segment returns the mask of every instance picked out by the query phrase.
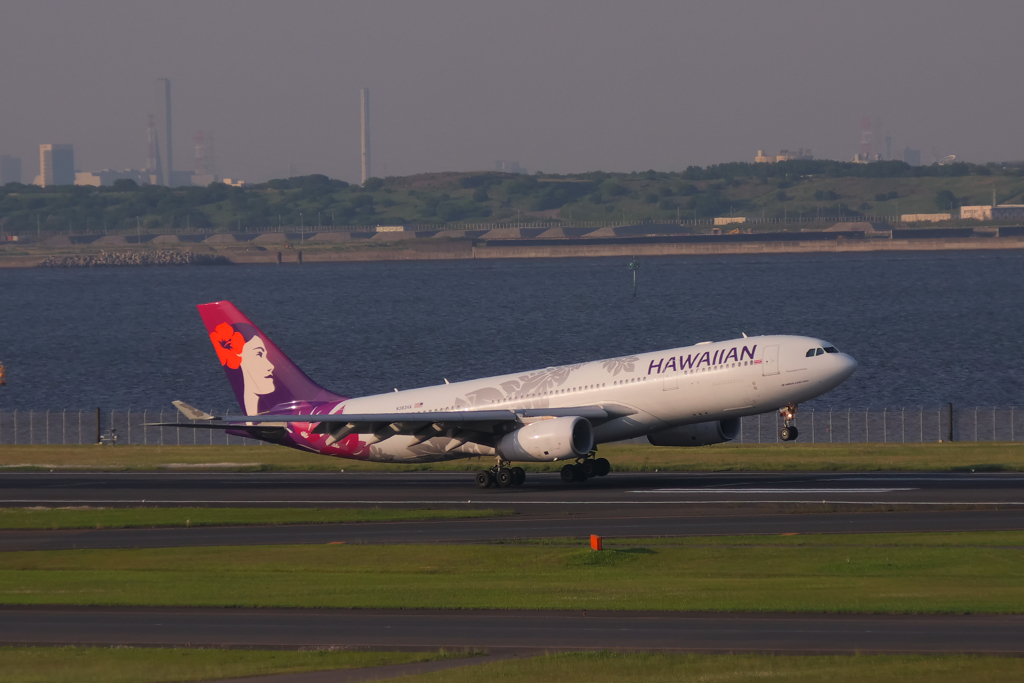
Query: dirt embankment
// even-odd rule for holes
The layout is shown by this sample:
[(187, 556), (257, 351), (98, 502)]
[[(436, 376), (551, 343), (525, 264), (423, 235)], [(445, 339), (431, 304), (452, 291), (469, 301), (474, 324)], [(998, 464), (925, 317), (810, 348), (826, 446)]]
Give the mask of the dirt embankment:
[(134, 247), (96, 251), (87, 246), (57, 249), (41, 246), (35, 249), (25, 244), (15, 253), (0, 251), (0, 267), (80, 267), (248, 263), (289, 264), (319, 262), (492, 259), (511, 258), (554, 258), (797, 253), (820, 253), (916, 251), (995, 250), (1024, 248), (1024, 237), (973, 237), (918, 239), (879, 239), (800, 240), (796, 232), (791, 240), (726, 243), (709, 243), (581, 244), (576, 240), (567, 240), (567, 244), (532, 244), (530, 239), (503, 241), (500, 245), (467, 238), (428, 240), (411, 239), (385, 242), (367, 239), (346, 241), (343, 247), (331, 242), (286, 243), (279, 248), (255, 248), (232, 244), (209, 247), (198, 253), (188, 249), (149, 249)]

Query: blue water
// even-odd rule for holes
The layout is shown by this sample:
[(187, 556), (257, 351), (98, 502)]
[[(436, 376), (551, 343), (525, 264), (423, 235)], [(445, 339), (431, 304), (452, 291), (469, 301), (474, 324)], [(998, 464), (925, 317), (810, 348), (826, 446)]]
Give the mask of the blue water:
[(1024, 251), (997, 252), (677, 257), (643, 258), (635, 301), (627, 258), (396, 262), (62, 270), (0, 270), (0, 358), (7, 366), (8, 385), (0, 388), (0, 409), (165, 408), (175, 398), (207, 408), (232, 408), (233, 399), (194, 304), (230, 299), (314, 379), (338, 393), (353, 396), (653, 350), (755, 334), (804, 334), (822, 337), (859, 360), (860, 368), (850, 381), (807, 407), (877, 407), (930, 406), (950, 401), (963, 406), (1024, 404), (1024, 362), (1019, 344), (1024, 336), (1024, 318), (1020, 311)]

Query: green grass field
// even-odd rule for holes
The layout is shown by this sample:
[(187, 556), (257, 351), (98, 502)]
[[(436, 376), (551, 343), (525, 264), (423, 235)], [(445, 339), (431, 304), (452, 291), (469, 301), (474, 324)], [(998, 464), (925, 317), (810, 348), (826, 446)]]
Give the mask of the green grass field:
[(812, 537), (777, 536), (720, 538), (686, 546), (639, 545), (593, 552), (581, 541), (577, 547), (523, 545), (399, 546), (329, 545), (11, 552), (0, 554), (0, 604), (158, 605), (377, 608), (478, 608), (911, 613), (1024, 613), (1024, 531), (996, 534), (879, 534), (860, 537), (823, 535)]
[[(662, 448), (646, 445), (604, 445), (599, 448), (600, 455), (609, 459), (615, 471), (907, 471), (1024, 471), (1024, 442), (954, 442), (915, 444), (778, 444), (758, 445), (728, 444), (698, 448)], [(493, 458), (473, 458), (443, 463), (412, 465), (379, 464), (333, 458), (275, 446), (0, 446), (0, 468), (24, 470), (70, 469), (124, 471), (175, 470), (308, 471), (472, 471), (492, 466)], [(557, 471), (564, 463), (524, 464), (530, 471)]]
[(768, 680), (801, 683), (862, 683), (867, 680), (876, 683), (961, 683), (965, 681), (984, 681), (988, 683), (1016, 683), (1024, 678), (1024, 659), (1015, 658), (950, 655), (826, 656), (619, 654), (613, 653), (566, 653), (520, 660), (505, 661), (396, 679), (404, 683), (469, 683), (474, 682), (519, 683), (529, 681), (557, 681), (561, 683), (687, 683), (742, 683)]
[(206, 526), (273, 525), (373, 522), (421, 521), (440, 519), (471, 518), (510, 515), (511, 511), (489, 510), (377, 509), (231, 508), (0, 508), (0, 529), (142, 528)]
[(239, 677), (369, 667), (429, 661), (459, 656), (443, 653), (258, 650), (179, 649), (175, 648), (26, 647), (0, 646), (0, 679), (7, 683), (123, 683), (146, 682), (150, 683), (200, 681)]

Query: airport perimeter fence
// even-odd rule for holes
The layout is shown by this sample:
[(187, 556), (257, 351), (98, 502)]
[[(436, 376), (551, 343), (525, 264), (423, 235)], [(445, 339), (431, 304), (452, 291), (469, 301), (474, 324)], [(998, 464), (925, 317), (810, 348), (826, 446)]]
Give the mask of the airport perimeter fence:
[[(1024, 411), (1015, 407), (983, 407), (953, 408), (947, 404), (936, 408), (903, 408), (876, 410), (800, 410), (796, 424), (799, 431), (798, 443), (910, 443), (952, 441), (1024, 441)], [(168, 446), (261, 444), (265, 442), (227, 434), (223, 430), (182, 427), (153, 427), (146, 424), (161, 422), (185, 422), (177, 411), (155, 410), (100, 411), (94, 410), (35, 411), (0, 411), (0, 445), (64, 445), (109, 443), (115, 434), (117, 445), (153, 445)], [(742, 444), (778, 443), (782, 420), (777, 411), (741, 418), (740, 434), (733, 442)]]

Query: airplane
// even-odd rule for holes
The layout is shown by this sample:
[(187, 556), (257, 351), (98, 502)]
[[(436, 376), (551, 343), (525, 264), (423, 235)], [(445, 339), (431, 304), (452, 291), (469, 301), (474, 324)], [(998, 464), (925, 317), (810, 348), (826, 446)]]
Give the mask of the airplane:
[(755, 336), (717, 342), (706, 341), (690, 346), (458, 382), (356, 398), (341, 397), (316, 384), (228, 300), (197, 306), (216, 353), (244, 413), (216, 417), (176, 400), (174, 404), (189, 423), (157, 423), (152, 426), (209, 428), (328, 456), (384, 463), (424, 463), (486, 456), (495, 458), (495, 465), (474, 475), (480, 488), (521, 486), (527, 476), (520, 462), (564, 462), (560, 476), (567, 484), (610, 473), (610, 462), (597, 456), (596, 445), (642, 437), (655, 446), (692, 447), (728, 442), (739, 435), (741, 417), (779, 410), (784, 422), (778, 436), (783, 442), (797, 439), (799, 432), (795, 423), (799, 404), (832, 390), (855, 373), (857, 362), (828, 342), (809, 336)]

